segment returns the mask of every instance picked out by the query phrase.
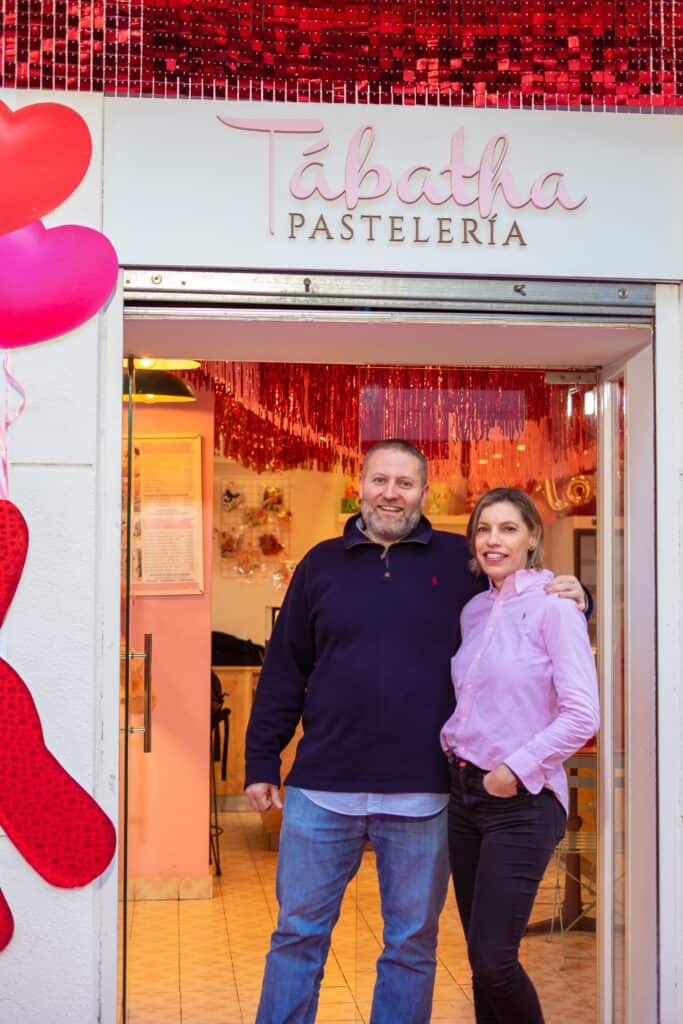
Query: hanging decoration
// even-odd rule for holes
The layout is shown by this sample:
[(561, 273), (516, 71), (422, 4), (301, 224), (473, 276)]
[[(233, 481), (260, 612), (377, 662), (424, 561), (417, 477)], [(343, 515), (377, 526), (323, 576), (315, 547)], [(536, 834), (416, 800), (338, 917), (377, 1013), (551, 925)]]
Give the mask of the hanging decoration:
[(275, 584), (286, 582), (291, 574), (293, 564), (289, 558), (291, 516), (289, 482), (277, 477), (266, 477), (256, 480), (247, 478), (238, 482), (227, 479), (220, 482), (220, 529), (218, 534), (221, 574), (246, 580), (269, 575)]
[(592, 499), (596, 457), (596, 420), (590, 387), (547, 384), (543, 370), (403, 366), (389, 367), (274, 363), (204, 362), (198, 370), (185, 374), (194, 386), (215, 392), (216, 451), (260, 472), (304, 468), (322, 471), (341, 469), (348, 477), (345, 511), (355, 509), (358, 497), (353, 483), (364, 454), (373, 443), (387, 437), (403, 437), (414, 443), (429, 459), (434, 501), (441, 483), (446, 489), (437, 503), (440, 509), (452, 508), (451, 490), (461, 494), (461, 512), (469, 509), (480, 494), (496, 485), (516, 486), (543, 496), (552, 510), (583, 508)]
[(304, 467), (329, 471), (342, 461), (352, 473), (357, 461), (358, 431), (358, 391), (356, 383), (357, 368), (343, 365), (305, 366), (292, 363), (254, 363), (214, 361), (202, 363), (198, 370), (183, 372), (182, 376), (195, 388), (213, 391), (215, 395), (215, 450), (259, 472)]
[[(0, 660), (0, 824), (19, 851), (37, 872), (52, 885), (63, 887), (83, 886), (101, 874), (112, 858), (115, 847), (115, 832), (112, 823), (93, 799), (67, 772), (46, 747), (38, 714), (26, 684), (5, 660)], [(20, 580), (28, 549), (28, 527), (18, 508), (7, 500), (0, 500), (0, 546), (4, 556), (0, 563), (0, 627), (4, 620)], [(0, 950), (10, 942), (14, 927), (12, 915), (4, 896), (0, 893)]]
[[(71, 330), (88, 320), (106, 303), (114, 288), (119, 264), (109, 240), (97, 231), (74, 225), (46, 229), (39, 218), (59, 205), (78, 186), (89, 164), (92, 148), (88, 126), (73, 109), (57, 104), (34, 104), (14, 113), (0, 103), (0, 165), (6, 170), (0, 202), (0, 346), (3, 350), (4, 399), (0, 422), (0, 546), (4, 554), (0, 566), (0, 627), (18, 586), (28, 550), (28, 527), (19, 509), (8, 499), (9, 477), (8, 430), (25, 406), (25, 391), (9, 370), (9, 349), (40, 342)], [(29, 863), (49, 884), (65, 888), (86, 885), (103, 872), (113, 857), (116, 841), (114, 826), (95, 800), (74, 780), (46, 746), (38, 713), (26, 683), (4, 659), (0, 661), (0, 826)], [(13, 916), (4, 895), (0, 891), (0, 949), (7, 947), (14, 930)], [(20, 395), (20, 405), (10, 412), (10, 392)]]
[(18, 3), (9, 1), (0, 8), (5, 13), (0, 65), (0, 85), (12, 88), (76, 89), (111, 94), (244, 100), (447, 105), (451, 106), (615, 109), (671, 108), (683, 106), (682, 18), (675, 0), (572, 0), (571, 4), (548, 0), (337, 0), (265, 0), (259, 3), (231, 0), (146, 0), (136, 3)]

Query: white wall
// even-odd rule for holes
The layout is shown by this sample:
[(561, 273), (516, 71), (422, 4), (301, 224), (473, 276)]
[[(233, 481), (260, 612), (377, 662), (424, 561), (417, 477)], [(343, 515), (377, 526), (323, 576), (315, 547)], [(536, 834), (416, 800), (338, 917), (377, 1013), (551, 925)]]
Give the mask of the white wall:
[[(31, 534), (27, 565), (2, 634), (3, 653), (25, 681), (36, 702), (47, 745), (58, 760), (94, 796), (113, 820), (117, 820), (118, 594), (111, 585), (118, 575), (120, 484), (119, 443), (105, 452), (102, 424), (111, 421), (119, 434), (122, 327), (120, 299), (112, 302), (109, 317), (100, 316), (68, 335), (11, 353), (12, 370), (29, 395), (27, 409), (10, 431), (10, 498), (24, 514)], [(0, 1020), (20, 1024), (88, 1024), (115, 1019), (116, 861), (99, 880), (79, 890), (60, 890), (43, 882), (4, 835), (0, 839), (0, 883), (13, 912), (16, 933), (1, 956)], [(86, 115), (93, 137), (93, 159), (85, 179), (73, 197), (45, 221), (50, 226), (71, 222), (101, 229), (102, 97), (4, 91), (0, 98), (14, 108), (43, 100), (66, 101)]]

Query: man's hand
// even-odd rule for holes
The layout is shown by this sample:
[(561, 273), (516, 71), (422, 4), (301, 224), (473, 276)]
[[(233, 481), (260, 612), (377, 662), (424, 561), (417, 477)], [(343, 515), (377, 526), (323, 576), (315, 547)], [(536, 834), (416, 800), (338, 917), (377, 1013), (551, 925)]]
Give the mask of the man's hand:
[(267, 783), (254, 783), (246, 787), (245, 791), (252, 809), (256, 811), (265, 811), (269, 809), (273, 806), (282, 809), (282, 803), (279, 793), (279, 787), (273, 784)]
[(585, 611), (586, 603), (584, 590), (578, 579), (572, 575), (558, 575), (544, 587), (546, 592), (558, 594), (562, 598), (568, 598), (574, 601), (581, 612)]
[(502, 798), (508, 798), (517, 795), (517, 779), (513, 772), (503, 763), (484, 775), (482, 780), (484, 788), (489, 795)]

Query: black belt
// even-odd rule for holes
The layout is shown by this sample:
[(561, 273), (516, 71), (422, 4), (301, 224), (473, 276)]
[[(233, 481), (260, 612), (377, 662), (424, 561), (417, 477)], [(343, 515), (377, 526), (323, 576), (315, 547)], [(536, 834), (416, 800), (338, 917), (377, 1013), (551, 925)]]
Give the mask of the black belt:
[(461, 757), (454, 753), (449, 753), (447, 757), (449, 765), (452, 769), (457, 769), (462, 771), (467, 770), (473, 771), (482, 774), (487, 774), (487, 771), (483, 769), (471, 762)]
[[(467, 773), (476, 776), (482, 776), (487, 775), (489, 770), (481, 768), (475, 764), (461, 757), (454, 753), (449, 753), (447, 756), (450, 771), (452, 775), (456, 774), (461, 775)], [(516, 776), (518, 793), (529, 793), (523, 783)]]

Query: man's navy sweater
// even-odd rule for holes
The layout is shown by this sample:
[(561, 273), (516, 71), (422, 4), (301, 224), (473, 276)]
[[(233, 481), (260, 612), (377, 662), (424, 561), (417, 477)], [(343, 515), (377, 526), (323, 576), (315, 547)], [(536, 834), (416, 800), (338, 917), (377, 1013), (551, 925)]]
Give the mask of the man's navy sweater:
[(459, 619), (462, 606), (483, 586), (468, 569), (469, 553), (464, 536), (435, 531), (424, 517), (407, 538), (384, 549), (358, 530), (358, 516), (347, 522), (343, 537), (325, 541), (311, 549), (296, 569), (270, 640), (255, 697), (246, 740), (246, 783), (279, 783), (280, 754), (293, 735), (300, 717), (304, 728), (287, 782), (297, 787), (342, 792), (447, 792), (448, 784), (447, 762), (439, 746), (439, 730), (454, 708), (449, 662), (460, 641)]

